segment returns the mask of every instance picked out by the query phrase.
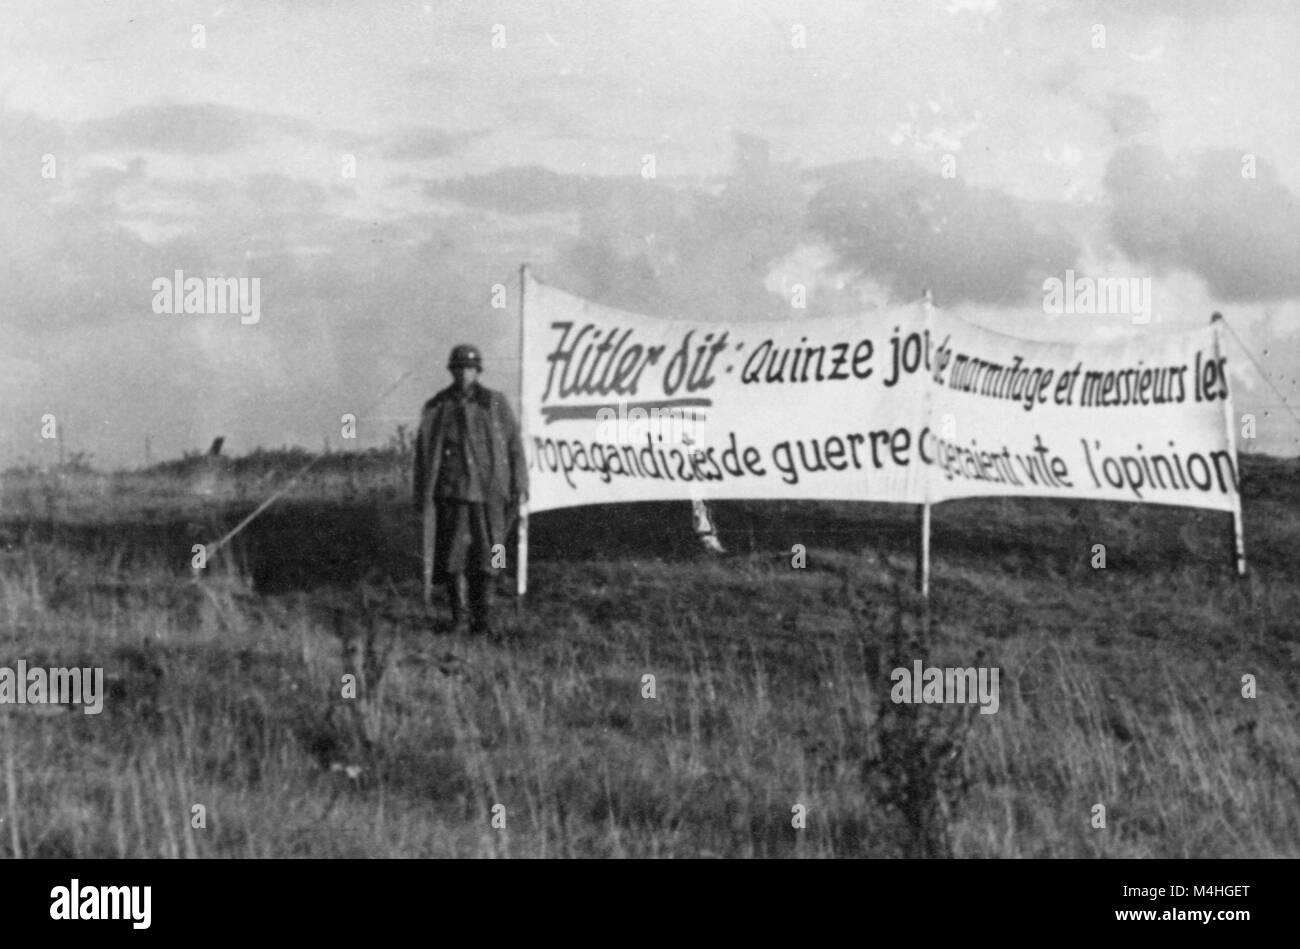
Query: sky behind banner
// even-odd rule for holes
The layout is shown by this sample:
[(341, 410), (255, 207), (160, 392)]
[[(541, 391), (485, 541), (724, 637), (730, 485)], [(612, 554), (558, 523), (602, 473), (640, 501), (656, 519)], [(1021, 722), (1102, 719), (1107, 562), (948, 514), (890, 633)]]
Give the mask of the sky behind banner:
[[(279, 445), (358, 450), (384, 446), (445, 383), (449, 348), (466, 341), (483, 349), (488, 385), (516, 391), (515, 273), (525, 260), (550, 284), (607, 305), (703, 320), (826, 318), (900, 306), (929, 288), (941, 309), (1020, 337), (1099, 340), (1197, 328), (1221, 310), (1263, 368), (1257, 372), (1234, 346), (1236, 410), (1257, 416), (1258, 434), (1242, 452), (1300, 453), (1300, 427), (1279, 400), (1300, 407), (1300, 174), (1300, 124), (1293, 121), (1300, 6), (1287, 0), (1072, 2), (1068, 0), (739, 0), (572, 4), (563, 0), (386, 0), (382, 2), (5, 0), (0, 12), (0, 469), (86, 452), (98, 468), (131, 467), (205, 448), (220, 434), (230, 455)], [(256, 277), (260, 314), (154, 308), (157, 280)], [(1045, 301), (1044, 282), (1079, 283), (1070, 276), (1150, 282), (1139, 307), (1081, 306), (1073, 292)], [(397, 378), (405, 380), (374, 412), (360, 413)], [(342, 434), (345, 414), (358, 415), (354, 439)]]
[(526, 285), (523, 425), (534, 511), (586, 504), (682, 498), (770, 498), (918, 502), (998, 495), (1132, 501), (1232, 510), (1237, 502), (1237, 467), (1225, 420), (1228, 367), (1211, 328), (1115, 344), (1043, 343), (994, 333), (920, 304), (859, 316), (788, 322), (705, 323), (637, 315), (587, 301), (530, 279)]

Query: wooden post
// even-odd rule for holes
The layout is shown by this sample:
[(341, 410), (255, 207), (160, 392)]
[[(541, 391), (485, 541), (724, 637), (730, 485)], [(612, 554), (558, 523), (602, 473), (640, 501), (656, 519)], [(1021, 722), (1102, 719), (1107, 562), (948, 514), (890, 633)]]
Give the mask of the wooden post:
[[(525, 345), (525, 300), (527, 273), (527, 263), (520, 265), (519, 316), (519, 422), (520, 438), (524, 445), (526, 455), (527, 435), (526, 422), (528, 415), (524, 399)], [(528, 508), (527, 501), (521, 498), (518, 507), (518, 540), (516, 560), (516, 585), (517, 603), (522, 600), (527, 590), (528, 546)]]
[(930, 584), (930, 566), (931, 504), (927, 502), (919, 506), (919, 536), (917, 550), (917, 588), (923, 599), (928, 599)]
[[(1229, 397), (1223, 400), (1224, 420), (1229, 452), (1237, 471), (1238, 483), (1232, 513), (1232, 534), (1230, 538), (1230, 558), (1234, 565), (1237, 574), (1242, 577), (1247, 576), (1247, 565), (1244, 541), (1244, 528), (1240, 489), (1240, 459), (1237, 452), (1236, 437), (1236, 424), (1232, 407), (1231, 390), (1225, 371), (1223, 384), (1229, 391)], [(1222, 336), (1221, 325), (1223, 320), (1222, 313), (1214, 312), (1211, 318), (1211, 323), (1214, 329), (1214, 346), (1216, 365), (1222, 359)]]
[(14, 763), (15, 755), (11, 720), (12, 712), (0, 712), (0, 720), (3, 724), (4, 734), (6, 802), (9, 817), (11, 845), (11, 858), (18, 860), (23, 859), (23, 853), (21, 840), (19, 804)]
[[(929, 498), (929, 479), (927, 471), (926, 480), (926, 500), (920, 505), (919, 514), (916, 573), (917, 589), (923, 600), (928, 601), (930, 585), (931, 557), (931, 504)], [(928, 331), (933, 300), (930, 289), (923, 290), (922, 307), (925, 318), (925, 326)], [(932, 424), (933, 420), (929, 418), (932, 402), (928, 385), (925, 400), (926, 422)]]

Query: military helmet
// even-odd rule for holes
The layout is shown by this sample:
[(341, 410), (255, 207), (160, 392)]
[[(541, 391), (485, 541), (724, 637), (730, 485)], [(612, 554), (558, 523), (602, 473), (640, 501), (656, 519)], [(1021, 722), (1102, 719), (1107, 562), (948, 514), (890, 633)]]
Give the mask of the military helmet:
[(448, 369), (465, 368), (473, 368), (482, 372), (482, 356), (477, 347), (467, 344), (460, 344), (453, 348), (449, 358)]

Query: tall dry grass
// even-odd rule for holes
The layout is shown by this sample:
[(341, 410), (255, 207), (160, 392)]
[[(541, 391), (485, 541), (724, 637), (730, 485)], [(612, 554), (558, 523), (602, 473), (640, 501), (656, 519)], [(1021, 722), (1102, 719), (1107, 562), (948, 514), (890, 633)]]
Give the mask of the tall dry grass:
[[(543, 857), (1300, 856), (1300, 738), (1293, 667), (1300, 594), (1290, 572), (1266, 570), (1244, 589), (1204, 564), (1171, 564), (1098, 576), (972, 556), (941, 559), (928, 612), (903, 591), (907, 551), (869, 544), (858, 550), (810, 545), (809, 568), (796, 571), (777, 547), (720, 560), (616, 558), (538, 562), (528, 612), (503, 615), (497, 639), (452, 639), (432, 633), (414, 577), (373, 571), (354, 583), (261, 593), (236, 549), (195, 577), (183, 561), (116, 528), (182, 497), (181, 513), (216, 531), (224, 522), (180, 489), (153, 494), (137, 489), (54, 499), (34, 490), (26, 512), (8, 506), (0, 568), (0, 664), (103, 665), (110, 684), (102, 715), (2, 710), (5, 790), (0, 853), (32, 857), (409, 856)], [(993, 716), (950, 706), (903, 707), (888, 702), (889, 670), (915, 657), (931, 665), (996, 665), (1002, 672), (1001, 710)], [(1274, 512), (1251, 528), (1281, 545), (1297, 528)], [(1258, 676), (1259, 698), (1242, 699), (1240, 677)], [(343, 675), (357, 676), (358, 698), (342, 698)], [(1092, 807), (1106, 805), (1106, 828), (1092, 827)], [(796, 805), (806, 810), (806, 828), (791, 826)], [(643, 676), (654, 675), (655, 697), (643, 697)], [(980, 529), (956, 514), (954, 532)]]

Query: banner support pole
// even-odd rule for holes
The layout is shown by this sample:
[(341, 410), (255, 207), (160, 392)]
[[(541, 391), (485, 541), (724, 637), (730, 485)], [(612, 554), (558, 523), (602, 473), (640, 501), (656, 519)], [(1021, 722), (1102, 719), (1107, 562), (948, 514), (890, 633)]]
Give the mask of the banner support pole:
[[(931, 504), (929, 496), (929, 481), (927, 473), (924, 502), (920, 505), (919, 514), (916, 574), (917, 590), (923, 600), (928, 603), (930, 587), (931, 563)], [(933, 298), (930, 289), (923, 290), (922, 303), (924, 318), (924, 327), (928, 335)], [(929, 417), (932, 401), (928, 386), (925, 401), (927, 423), (933, 423)]]
[(928, 501), (919, 506), (919, 541), (917, 551), (917, 584), (918, 591), (923, 599), (928, 600), (929, 596), (931, 561), (931, 506)]
[[(528, 508), (526, 499), (520, 498), (518, 502), (517, 516), (518, 520), (516, 566), (516, 605), (518, 609), (527, 590), (527, 578), (529, 545), (528, 526)], [(527, 408), (524, 401), (525, 341), (525, 300), (527, 272), (527, 262), (520, 265), (519, 312), (519, 414), (520, 440), (526, 445), (527, 434), (526, 430)]]
[[(1239, 577), (1247, 576), (1247, 565), (1244, 540), (1244, 528), (1240, 489), (1240, 460), (1237, 450), (1234, 420), (1231, 401), (1231, 389), (1225, 372), (1223, 382), (1225, 389), (1229, 389), (1229, 396), (1223, 400), (1224, 421), (1229, 450), (1237, 475), (1237, 482), (1232, 513), (1233, 531), (1231, 541), (1230, 556)], [(1214, 347), (1216, 364), (1222, 364), (1222, 336), (1221, 327), (1224, 323), (1222, 313), (1214, 312), (1211, 318), (1211, 324), (1214, 329)]]

